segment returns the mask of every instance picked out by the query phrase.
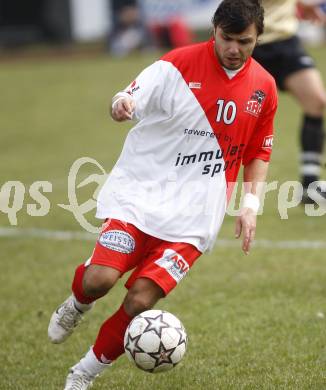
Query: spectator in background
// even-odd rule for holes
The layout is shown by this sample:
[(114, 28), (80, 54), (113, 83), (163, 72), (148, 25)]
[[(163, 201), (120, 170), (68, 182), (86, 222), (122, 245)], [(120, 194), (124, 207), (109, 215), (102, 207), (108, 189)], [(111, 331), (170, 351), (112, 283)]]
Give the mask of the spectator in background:
[(111, 5), (112, 5), (113, 27), (109, 35), (109, 50), (113, 55), (122, 56), (126, 55), (135, 50), (142, 49), (149, 46), (150, 42), (147, 30), (142, 20), (141, 13), (136, 0), (112, 0)]
[[(324, 121), (323, 117), (326, 104), (326, 95), (321, 76), (312, 59), (305, 51), (296, 34), (299, 23), (297, 11), (303, 19), (307, 19), (317, 22), (325, 22), (326, 14), (322, 12), (320, 5), (322, 1), (311, 1), (307, 2), (292, 0), (263, 0), (262, 4), (265, 10), (265, 31), (260, 40), (261, 44), (254, 50), (253, 57), (265, 67), (275, 78), (279, 89), (291, 93), (298, 102), (303, 112), (303, 118), (301, 128), (301, 165), (300, 170), (303, 189), (302, 203), (313, 203), (317, 196), (321, 196), (326, 199), (326, 190), (316, 183), (320, 179), (324, 146)], [(313, 195), (307, 191), (310, 185), (313, 191)]]
[(193, 36), (191, 31), (184, 19), (182, 15), (185, 13), (188, 2), (184, 0), (174, 1), (176, 0), (139, 0), (146, 24), (151, 34), (153, 42), (157, 47), (170, 48), (174, 48), (188, 45), (193, 42)]
[(183, 0), (178, 1), (172, 0), (112, 0), (113, 27), (109, 37), (109, 45), (110, 51), (113, 55), (124, 56), (135, 50), (142, 49), (153, 45), (160, 48), (174, 48), (187, 45), (193, 43), (193, 37), (191, 31), (182, 17), (187, 3)]

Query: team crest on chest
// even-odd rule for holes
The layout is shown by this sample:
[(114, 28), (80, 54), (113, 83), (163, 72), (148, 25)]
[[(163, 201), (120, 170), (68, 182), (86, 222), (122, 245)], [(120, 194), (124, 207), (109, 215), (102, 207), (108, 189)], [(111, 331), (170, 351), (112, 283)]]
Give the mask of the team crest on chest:
[(258, 117), (261, 111), (263, 103), (266, 97), (266, 94), (261, 90), (255, 90), (246, 104), (245, 108), (245, 112), (246, 112), (257, 117)]

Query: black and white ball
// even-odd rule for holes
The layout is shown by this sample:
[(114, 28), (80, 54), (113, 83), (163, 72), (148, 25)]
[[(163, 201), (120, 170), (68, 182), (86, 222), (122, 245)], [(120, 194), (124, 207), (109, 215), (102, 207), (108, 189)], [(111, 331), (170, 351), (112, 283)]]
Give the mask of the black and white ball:
[(130, 360), (139, 368), (145, 371), (153, 373), (170, 370), (181, 361), (185, 353), (187, 345), (187, 335), (184, 327), (179, 319), (171, 313), (160, 310), (148, 310), (135, 317), (131, 322), (126, 330), (124, 338), (124, 346), (126, 354)]

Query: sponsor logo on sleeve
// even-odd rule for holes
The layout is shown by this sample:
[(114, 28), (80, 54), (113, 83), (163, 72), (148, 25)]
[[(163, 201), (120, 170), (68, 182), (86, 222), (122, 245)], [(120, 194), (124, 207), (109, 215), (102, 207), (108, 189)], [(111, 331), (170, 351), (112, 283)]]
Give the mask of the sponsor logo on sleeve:
[(262, 146), (263, 148), (272, 149), (273, 145), (273, 135), (268, 135), (270, 136), (266, 136), (263, 141), (263, 145)]
[(101, 234), (98, 241), (101, 245), (109, 249), (122, 253), (127, 254), (132, 253), (135, 249), (135, 241), (133, 237), (128, 233), (123, 231), (117, 230), (112, 230)]
[(166, 249), (163, 254), (161, 258), (155, 261), (155, 265), (156, 264), (167, 271), (178, 284), (187, 273), (190, 267), (186, 260), (178, 253), (171, 249)]
[(134, 80), (127, 89), (127, 91), (126, 91), (129, 95), (133, 96), (134, 92), (135, 92), (140, 89), (139, 85), (137, 85), (137, 81), (135, 80)]
[(266, 97), (266, 94), (261, 90), (258, 90), (254, 91), (250, 98), (247, 102), (245, 108), (245, 112), (246, 112), (257, 117), (258, 117), (261, 111), (263, 103)]

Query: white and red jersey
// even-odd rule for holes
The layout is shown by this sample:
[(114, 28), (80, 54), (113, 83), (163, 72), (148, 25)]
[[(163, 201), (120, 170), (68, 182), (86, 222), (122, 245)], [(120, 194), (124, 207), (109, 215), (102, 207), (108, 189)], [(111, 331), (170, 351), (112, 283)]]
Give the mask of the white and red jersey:
[(138, 121), (128, 134), (120, 157), (99, 194), (98, 201), (97, 217), (119, 219), (133, 224), (146, 233), (167, 241), (191, 243), (202, 252), (212, 247), (226, 211), (228, 189), (236, 179), (241, 163), (246, 165), (253, 159), (269, 160), (272, 148), (273, 120), (277, 105), (277, 95), (274, 79), (256, 62), (250, 58), (242, 69), (230, 80), (215, 56), (213, 40), (174, 50), (144, 70), (126, 90), (136, 102), (135, 117)]

